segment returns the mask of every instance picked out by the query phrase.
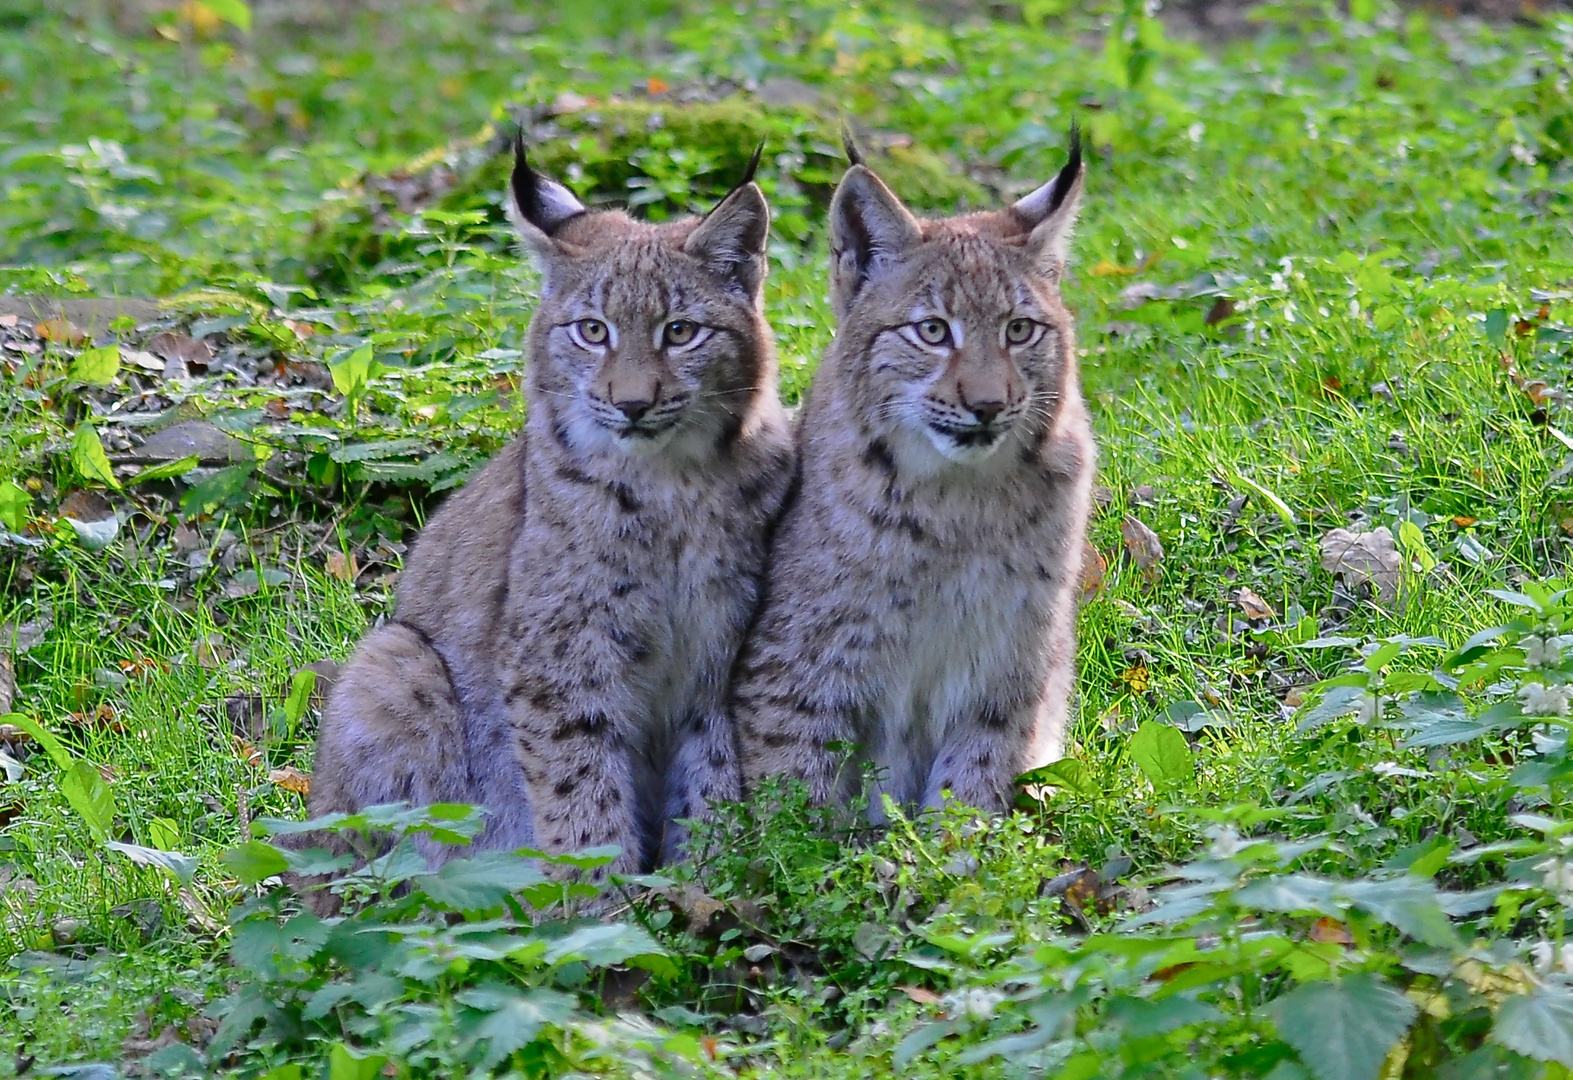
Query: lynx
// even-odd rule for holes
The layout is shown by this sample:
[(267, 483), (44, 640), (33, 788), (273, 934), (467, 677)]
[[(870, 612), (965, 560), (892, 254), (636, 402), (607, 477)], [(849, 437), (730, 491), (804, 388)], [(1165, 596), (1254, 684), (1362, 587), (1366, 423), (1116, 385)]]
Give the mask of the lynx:
[[(489, 816), (476, 848), (564, 850), (611, 843), (622, 849), (614, 870), (645, 868), (676, 849), (674, 819), (703, 815), (708, 803), (740, 794), (735, 737), (724, 711), (728, 675), (756, 601), (768, 537), (792, 473), (791, 438), (777, 392), (777, 359), (761, 306), (769, 210), (752, 172), (704, 218), (642, 224), (619, 211), (588, 212), (567, 188), (534, 171), (518, 143), (512, 180), (515, 224), (543, 273), (540, 301), (528, 329), (527, 420), (523, 432), (432, 518), (415, 545), (399, 584), (395, 617), (366, 636), (329, 697), (319, 741), (310, 809), (313, 816), (389, 802), (462, 802), (485, 807)], [(454, 849), (428, 843), (427, 860), (440, 864)]]
[(800, 420), (798, 493), (778, 526), (766, 577), (765, 600), (740, 657), (732, 699), (747, 790), (774, 773), (798, 778), (819, 802), (847, 798), (858, 777), (842, 765), (837, 743), (855, 744), (879, 774), (870, 813), (879, 820), (882, 793), (905, 805), (937, 806), (947, 796), (990, 812), (1008, 808), (1016, 775), (1061, 755), (1074, 679), (1074, 628), (1095, 451), (1080, 384), (1071, 316), (1060, 299), (1060, 284), (1083, 183), (1079, 138), (1073, 128), (1069, 161), (1055, 178), (1005, 210), (919, 221), (856, 154), (831, 203), (831, 293), (838, 326)]

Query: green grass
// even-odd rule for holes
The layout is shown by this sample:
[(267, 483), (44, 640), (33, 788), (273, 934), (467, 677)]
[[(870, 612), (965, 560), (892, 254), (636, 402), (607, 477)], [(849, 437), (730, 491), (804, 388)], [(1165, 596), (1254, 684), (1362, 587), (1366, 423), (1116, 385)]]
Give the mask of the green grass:
[[(766, 304), (781, 345), (784, 392), (797, 400), (834, 328), (825, 295), (822, 134), (842, 107), (917, 185), (925, 175), (898, 135), (957, 174), (1014, 194), (1055, 171), (1071, 120), (1085, 124), (1093, 154), (1071, 282), (1108, 503), (1092, 525), (1108, 577), (1082, 610), (1080, 708), (1073, 753), (1086, 775), (1018, 818), (863, 834), (801, 807), (739, 810), (691, 873), (711, 897), (763, 904), (770, 934), (696, 935), (658, 902), (632, 911), (680, 963), (642, 991), (661, 1024), (715, 1035), (743, 1072), (826, 1077), (889, 1069), (893, 1052), (927, 1075), (995, 1075), (1003, 1065), (963, 1055), (1024, 1020), (930, 1002), (922, 993), (1008, 992), (1030, 1007), (1027, 970), (1097, 969), (1085, 929), (1113, 929), (1141, 905), (1129, 890), (1107, 911), (1072, 917), (1040, 886), (1066, 869), (1113, 864), (1127, 883), (1159, 889), (1166, 866), (1203, 865), (1223, 819), (1275, 845), (1323, 838), (1290, 864), (1303, 872), (1371, 882), (1438, 843), (1528, 841), (1521, 812), (1564, 812), (1509, 778), (1532, 743), (1519, 732), (1428, 750), (1347, 716), (1305, 731), (1292, 714), (1313, 683), (1348, 670), (1349, 648), (1298, 648), (1313, 637), (1436, 637), (1396, 658), (1388, 674), (1432, 671), (1473, 633), (1513, 617), (1495, 591), (1565, 575), (1573, 505), (1563, 392), (1570, 370), (1573, 19), (1493, 27), (1377, 4), (1347, 20), (1310, 7), (1267, 6), (1252, 38), (1214, 43), (1180, 41), (1129, 4), (1084, 11), (998, 5), (954, 12), (892, 3), (671, 7), (604, 4), (584, 17), (477, 2), (355, 13), (341, 26), (258, 25), (184, 45), (157, 37), (141, 15), (22, 5), (0, 34), (0, 292), (174, 297), (164, 329), (222, 318), (227, 347), (248, 362), (324, 365), (334, 388), (291, 395), (216, 371), (130, 405), (129, 374), (102, 388), (71, 381), (72, 348), (0, 358), (0, 481), (21, 484), (29, 504), (8, 526), (38, 546), (0, 546), (0, 621), (49, 623), (36, 646), (16, 652), (16, 710), (62, 736), (73, 755), (110, 770), (114, 812), (107, 838), (196, 856), (190, 886), (103, 847), (42, 751), (1, 791), (0, 1026), (42, 1064), (129, 1058), (167, 1023), (201, 1047), (241, 973), (226, 963), (228, 909), (249, 895), (219, 855), (247, 838), (241, 816), (299, 817), (301, 799), (267, 780), (268, 769), (310, 768), (310, 719), (282, 713), (293, 670), (324, 657), (341, 660), (389, 600), (387, 573), (424, 513), (521, 422), (514, 378), (535, 277), (511, 248), (487, 184), (465, 188), (374, 242), (354, 184), (504, 121), (503, 105), (636, 95), (655, 78), (677, 87), (796, 78), (836, 106), (748, 114), (769, 141), (762, 180), (779, 216)], [(1071, 1075), (1307, 1075), (1267, 1027), (1263, 1009), (1322, 978), (1304, 967), (1231, 983), (1240, 1016), (1155, 1043), (1099, 1036), (1103, 1005), (1078, 1005), (1086, 1038), (1048, 1066)], [(95, 484), (69, 447), (88, 416), (109, 445), (123, 430), (116, 407), (164, 422), (202, 416), (242, 440), (258, 463), (139, 484), (123, 469), (121, 537), (88, 552), (56, 514), (66, 493)], [(586, 164), (580, 194), (608, 198), (627, 174), (659, 185), (649, 214), (700, 208), (730, 181), (705, 165), (739, 148), (652, 144), (633, 158), (580, 115), (545, 150)], [(1454, 857), (1436, 880), (1455, 891), (1516, 880), (1511, 900), (1458, 925), (1505, 972), (1566, 932), (1567, 910), (1534, 889), (1525, 848), (1518, 864)], [(1320, 563), (1319, 537), (1352, 521), (1418, 529), (1399, 605), (1341, 589)], [(1190, 732), (1195, 777), (1165, 788), (1135, 761), (1133, 731), (1203, 706), (1216, 723)], [(1455, 978), (1456, 1015), (1416, 1026), (1392, 1075), (1425, 1076), (1481, 1042)], [(1419, 1000), (1439, 986), (1399, 966), (1400, 934), (1356, 912), (1338, 971), (1377, 970)], [(275, 729), (255, 764), (237, 752), (225, 698), (254, 693)], [(1130, 515), (1157, 531), (1166, 556), (1146, 575), (1123, 552), (1120, 523)], [(287, 1054), (264, 1038), (214, 1067), (258, 1073)], [(1207, 909), (1219, 935), (1309, 920), (1248, 921), (1241, 908)], [(579, 1045), (565, 1035), (523, 1072), (562, 1072)], [(351, 553), (366, 570), (354, 585), (327, 571), (329, 552)], [(1240, 588), (1266, 599), (1275, 617), (1245, 627)], [(228, 596), (245, 570), (281, 572), (255, 595)], [(1492, 675), (1465, 693), (1473, 714), (1503, 696)], [(196, 530), (211, 566), (174, 544), (175, 525)], [(1516, 1058), (1521, 1075), (1565, 1076), (1567, 1067)], [(1254, 803), (1286, 816), (1255, 824), (1229, 808)], [(1121, 291), (1141, 284), (1170, 290), (1142, 304)], [(897, 1048), (941, 1023), (931, 1049)], [(1110, 962), (1107, 993), (1132, 971)]]

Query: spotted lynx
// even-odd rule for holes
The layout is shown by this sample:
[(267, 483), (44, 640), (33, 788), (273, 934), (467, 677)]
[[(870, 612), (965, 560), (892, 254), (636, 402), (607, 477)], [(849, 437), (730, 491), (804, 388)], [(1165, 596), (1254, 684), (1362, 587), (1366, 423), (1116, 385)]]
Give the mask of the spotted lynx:
[(1079, 379), (1071, 316), (1060, 299), (1060, 283), (1083, 181), (1079, 142), (1073, 131), (1069, 162), (1056, 178), (1002, 211), (919, 221), (856, 155), (832, 201), (832, 297), (839, 325), (801, 418), (799, 491), (777, 528), (761, 612), (739, 659), (733, 701), (747, 789), (774, 773), (799, 778), (820, 802), (848, 796), (858, 770), (841, 770), (836, 743), (855, 743), (882, 774), (879, 790), (905, 805), (937, 806), (947, 792), (965, 804), (996, 812), (1010, 805), (1013, 777), (1061, 754), (1074, 678), (1074, 625), (1095, 452)]
[[(675, 848), (674, 818), (703, 815), (707, 803), (740, 794), (735, 738), (724, 713), (726, 681), (757, 595), (768, 534), (791, 477), (791, 438), (777, 394), (777, 360), (761, 307), (769, 208), (751, 175), (704, 218), (647, 225), (616, 211), (589, 213), (565, 187), (533, 171), (519, 146), (512, 181), (516, 225), (542, 270), (542, 295), (528, 331), (527, 420), (523, 434), (448, 502), (421, 533), (399, 584), (395, 618), (366, 637), (330, 695), (319, 740), (310, 810), (315, 815), (395, 801), (479, 803), (490, 813), (477, 847), (561, 851), (603, 844), (620, 844), (619, 871), (647, 867)], [(427, 859), (440, 863), (452, 850), (427, 844)]]

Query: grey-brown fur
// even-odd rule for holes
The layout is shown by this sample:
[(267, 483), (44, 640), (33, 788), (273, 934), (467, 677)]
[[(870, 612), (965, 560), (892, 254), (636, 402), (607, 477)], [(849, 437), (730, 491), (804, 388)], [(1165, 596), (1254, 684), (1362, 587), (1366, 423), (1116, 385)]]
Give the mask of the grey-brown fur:
[[(542, 296), (528, 330), (527, 421), (524, 432), (435, 515), (415, 545), (399, 585), (395, 619), (366, 637), (329, 698), (319, 739), (310, 807), (313, 816), (396, 800), (484, 804), (490, 817), (478, 847), (559, 850), (620, 844), (619, 870), (649, 866), (678, 841), (671, 819), (703, 815), (707, 803), (740, 794), (734, 735), (724, 713), (726, 681), (757, 596), (767, 537), (791, 477), (792, 446), (777, 392), (777, 363), (761, 300), (769, 209), (752, 181), (740, 185), (709, 216), (652, 226), (617, 212), (587, 213), (566, 189), (530, 170), (520, 149), (514, 179), (515, 221), (543, 271)], [(450, 851), (429, 845), (428, 858), (440, 862)]]
[(946, 790), (963, 803), (995, 812), (1009, 806), (1014, 776), (1060, 755), (1074, 683), (1075, 618), (1095, 450), (1080, 388), (1072, 323), (1058, 290), (1083, 177), (1078, 147), (1059, 177), (1006, 210), (938, 220), (916, 220), (866, 165), (854, 164), (840, 183), (832, 204), (832, 297), (840, 324), (800, 420), (800, 484), (775, 536), (762, 608), (739, 661), (733, 698), (747, 790), (774, 773), (802, 779), (818, 801), (847, 796), (858, 770), (839, 771), (838, 743), (853, 743), (884, 773), (880, 789), (905, 805), (937, 805)]

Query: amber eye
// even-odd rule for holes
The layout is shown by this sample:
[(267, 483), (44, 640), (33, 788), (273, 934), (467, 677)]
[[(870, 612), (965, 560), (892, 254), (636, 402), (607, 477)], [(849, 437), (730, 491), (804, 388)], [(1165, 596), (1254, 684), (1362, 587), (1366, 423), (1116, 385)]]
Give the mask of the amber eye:
[(1024, 318), (1015, 318), (1008, 322), (1006, 328), (1006, 342), (1011, 345), (1020, 345), (1025, 344), (1033, 338), (1037, 324), (1032, 320)]
[(593, 345), (600, 345), (607, 341), (609, 334), (606, 324), (597, 319), (583, 319), (578, 321), (576, 325), (579, 335), (584, 342)]
[(688, 320), (673, 320), (665, 325), (663, 333), (664, 344), (668, 346), (679, 347), (692, 342), (698, 331), (698, 324)]
[(919, 338), (925, 343), (938, 346), (947, 343), (950, 339), (950, 330), (948, 325), (943, 319), (931, 318), (917, 322), (916, 327)]

